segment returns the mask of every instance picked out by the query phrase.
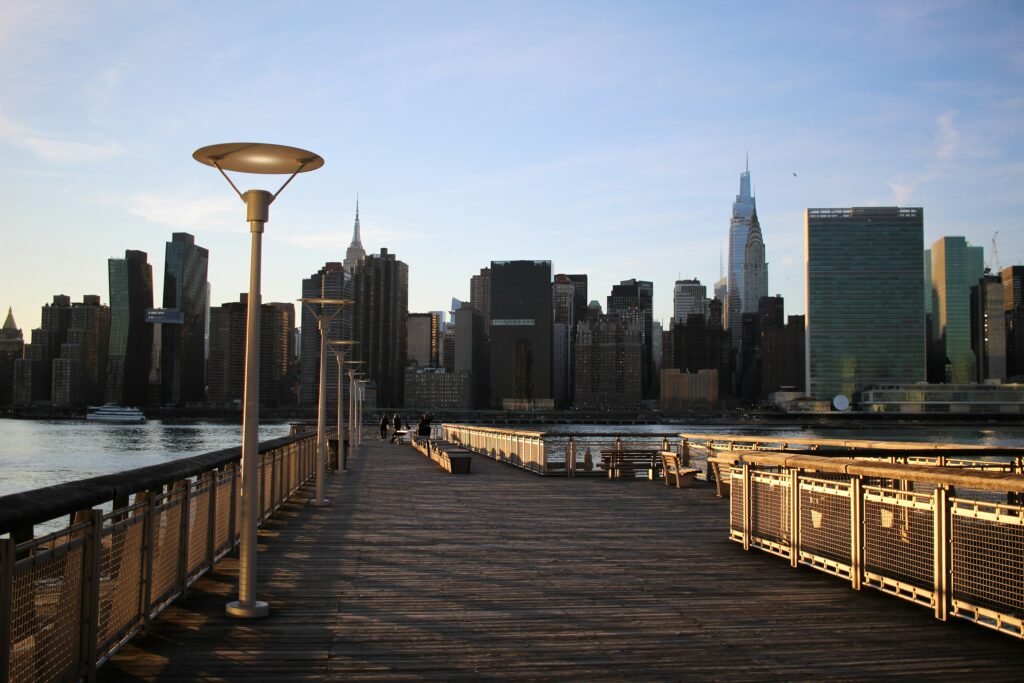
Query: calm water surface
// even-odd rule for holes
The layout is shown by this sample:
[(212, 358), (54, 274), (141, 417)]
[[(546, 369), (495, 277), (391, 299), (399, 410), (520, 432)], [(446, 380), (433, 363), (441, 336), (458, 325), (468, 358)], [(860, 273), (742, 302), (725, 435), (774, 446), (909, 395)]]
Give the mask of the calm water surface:
[[(218, 423), (166, 423), (156, 420), (137, 425), (96, 424), (82, 420), (48, 421), (0, 419), (0, 495), (38, 488), (68, 481), (158, 464), (184, 457), (241, 445), (241, 425)], [(286, 423), (260, 425), (259, 440), (264, 441), (288, 435), (290, 426)]]

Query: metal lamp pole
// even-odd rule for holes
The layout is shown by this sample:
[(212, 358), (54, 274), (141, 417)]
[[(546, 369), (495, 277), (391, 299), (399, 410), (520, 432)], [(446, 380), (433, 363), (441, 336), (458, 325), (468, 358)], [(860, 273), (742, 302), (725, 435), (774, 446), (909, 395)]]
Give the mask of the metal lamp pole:
[(335, 355), (338, 365), (337, 388), (337, 427), (339, 455), (342, 469), (347, 469), (347, 449), (345, 445), (345, 436), (343, 420), (343, 366), (345, 362), (344, 357), (350, 347), (359, 343), (355, 340), (333, 340), (329, 342)]
[(357, 374), (356, 367), (364, 363), (366, 361), (358, 360), (349, 360), (344, 363), (350, 367), (348, 373), (350, 386), (349, 387), (349, 402), (350, 400), (349, 413), (350, 433), (352, 436), (352, 442), (353, 446), (358, 445), (361, 440), (361, 434), (358, 427), (362, 424), (356, 420), (357, 414), (356, 405), (357, 397), (356, 384)]
[[(258, 431), (259, 419), (259, 340), (261, 289), (261, 240), (265, 224), (269, 219), (269, 206), (298, 173), (315, 170), (323, 166), (324, 160), (318, 155), (298, 148), (258, 143), (226, 143), (199, 148), (192, 157), (203, 164), (215, 167), (224, 177), (246, 205), (251, 236), (249, 289), (247, 307), (242, 453), (239, 578), (238, 600), (226, 604), (226, 615), (239, 618), (260, 618), (269, 615), (269, 604), (256, 599), (257, 530), (259, 493)], [(274, 194), (261, 190), (239, 191), (225, 171), (262, 174), (289, 174), (288, 178)]]
[[(326, 347), (329, 322), (347, 305), (352, 304), (353, 300), (315, 297), (305, 297), (300, 300), (317, 320), (320, 333), (320, 367), (317, 436), (316, 482), (315, 497), (309, 502), (315, 506), (327, 506), (331, 503), (324, 498), (324, 477), (326, 446), (325, 424), (326, 420)], [(334, 306), (334, 311), (328, 314), (323, 311), (325, 306)], [(314, 309), (316, 305), (320, 310)]]

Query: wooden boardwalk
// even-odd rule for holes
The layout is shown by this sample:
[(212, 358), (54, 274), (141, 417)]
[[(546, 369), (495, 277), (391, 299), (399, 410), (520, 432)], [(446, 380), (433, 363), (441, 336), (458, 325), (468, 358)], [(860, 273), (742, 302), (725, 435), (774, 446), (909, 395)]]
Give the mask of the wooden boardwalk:
[(727, 504), (709, 488), (677, 489), (647, 482), (544, 478), (475, 456), (470, 475), (449, 475), (409, 447), (372, 441), (351, 459), (349, 472), (332, 475), (328, 488), (332, 508), (289, 505), (260, 537), (259, 597), (271, 603), (272, 615), (264, 621), (234, 621), (224, 616), (224, 604), (235, 592), (236, 561), (227, 559), (155, 622), (148, 634), (133, 641), (100, 670), (100, 680), (355, 681), (606, 680), (892, 680), (1020, 680), (1024, 673), (1024, 643), (961, 621), (939, 622), (926, 610), (871, 590), (855, 592), (842, 581), (814, 571), (791, 569), (786, 561), (727, 542)]

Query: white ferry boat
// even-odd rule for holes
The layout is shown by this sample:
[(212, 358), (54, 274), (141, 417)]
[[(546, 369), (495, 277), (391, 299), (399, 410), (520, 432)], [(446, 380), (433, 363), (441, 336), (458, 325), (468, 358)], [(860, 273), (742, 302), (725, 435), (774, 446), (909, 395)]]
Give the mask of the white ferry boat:
[(115, 404), (109, 403), (102, 406), (96, 406), (88, 407), (86, 417), (87, 420), (96, 422), (129, 424), (134, 423), (144, 423), (146, 419), (143, 413), (138, 408), (119, 406)]

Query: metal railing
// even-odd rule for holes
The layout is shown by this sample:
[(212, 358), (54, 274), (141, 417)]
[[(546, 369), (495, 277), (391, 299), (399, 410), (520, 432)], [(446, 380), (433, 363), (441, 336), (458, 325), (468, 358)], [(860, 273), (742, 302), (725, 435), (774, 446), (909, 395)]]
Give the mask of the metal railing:
[(747, 549), (755, 547), (789, 560), (793, 567), (803, 565), (841, 577), (857, 589), (867, 586), (931, 609), (940, 621), (955, 616), (1024, 640), (1024, 506), (1017, 504), (1024, 490), (1024, 475), (985, 469), (909, 465), (804, 455), (752, 454), (748, 452), (721, 456), (732, 463), (720, 475), (729, 485), (730, 512), (729, 537)]
[(606, 474), (598, 467), (603, 453), (622, 449), (670, 450), (678, 452), (680, 441), (676, 433), (634, 434), (618, 432), (596, 433), (575, 433), (545, 432), (491, 428), (447, 423), (442, 426), (441, 438), (493, 459), (520, 467), (539, 474), (573, 476)]
[[(237, 518), (240, 502), (239, 447), (160, 465), (7, 496), (0, 499), (0, 534), (10, 534), (0, 540), (0, 683), (93, 679), (97, 668), (238, 544)], [(260, 445), (260, 524), (269, 517), (315, 473), (316, 434), (283, 438)], [(73, 510), (72, 523), (59, 530), (34, 539), (33, 525), (51, 522), (67, 514)]]

